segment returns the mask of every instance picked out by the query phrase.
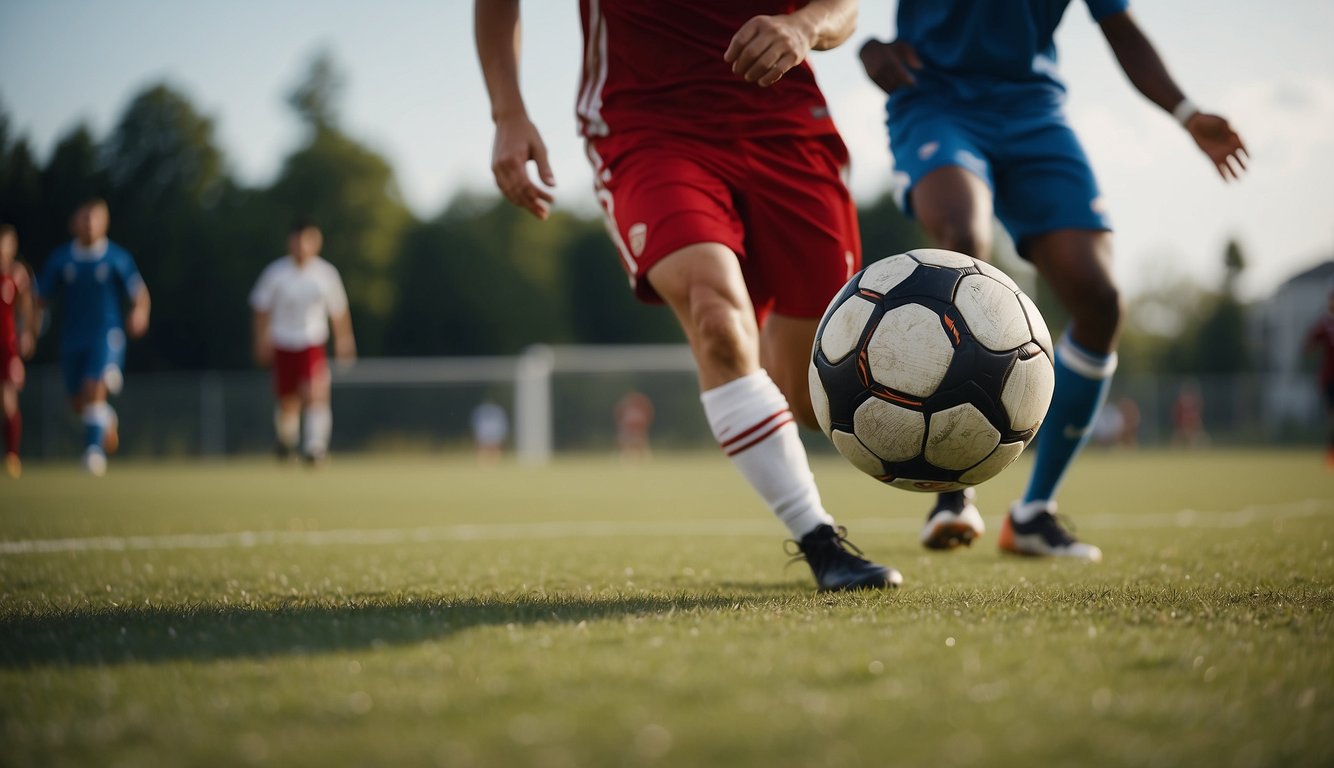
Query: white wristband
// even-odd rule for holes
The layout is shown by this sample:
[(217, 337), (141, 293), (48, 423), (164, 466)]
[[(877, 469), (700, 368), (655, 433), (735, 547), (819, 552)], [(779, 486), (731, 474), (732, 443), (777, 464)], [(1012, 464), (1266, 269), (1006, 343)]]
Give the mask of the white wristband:
[(1192, 117), (1200, 112), (1199, 108), (1193, 101), (1188, 98), (1183, 98), (1172, 112), (1173, 116), (1184, 128)]

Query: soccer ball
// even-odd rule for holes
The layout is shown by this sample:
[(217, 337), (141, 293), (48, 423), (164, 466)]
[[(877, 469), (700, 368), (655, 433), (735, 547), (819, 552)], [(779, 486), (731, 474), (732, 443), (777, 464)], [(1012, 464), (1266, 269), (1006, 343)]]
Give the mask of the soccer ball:
[(841, 455), (862, 471), (896, 488), (928, 492), (953, 491), (987, 481), (1013, 462), (1036, 434), (1049, 406), (1055, 384), (1051, 336), (1035, 305), (1002, 270), (957, 252), (934, 249), (918, 249), (878, 261), (852, 277), (827, 308), (818, 328), (809, 369), (810, 395), (818, 421)]

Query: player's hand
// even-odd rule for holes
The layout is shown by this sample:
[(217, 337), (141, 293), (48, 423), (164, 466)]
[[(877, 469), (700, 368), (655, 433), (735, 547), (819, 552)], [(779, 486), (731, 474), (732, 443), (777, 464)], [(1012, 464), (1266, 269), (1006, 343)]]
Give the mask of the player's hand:
[(126, 331), (129, 337), (133, 339), (137, 339), (142, 337), (146, 334), (149, 324), (149, 314), (146, 307), (136, 306), (129, 314), (126, 325)]
[(897, 40), (887, 43), (872, 38), (866, 42), (859, 51), (860, 59), (869, 78), (878, 86), (888, 94), (902, 87), (916, 85), (916, 78), (912, 71), (923, 69), (923, 65), (913, 46), (904, 41)]
[(547, 150), (537, 129), (526, 116), (497, 119), (492, 161), (492, 170), (498, 188), (510, 202), (544, 220), (548, 217), (554, 198), (549, 191), (536, 185), (529, 176), (527, 165), (530, 160), (536, 163), (539, 180), (548, 187), (554, 187), (556, 182), (548, 160)]
[(1239, 179), (1249, 159), (1248, 153), (1239, 135), (1223, 117), (1208, 113), (1198, 112), (1187, 120), (1185, 127), (1200, 148), (1215, 165), (1222, 178), (1226, 181)]
[(274, 354), (273, 348), (266, 338), (262, 340), (255, 340), (253, 352), (254, 360), (258, 366), (266, 368), (272, 365)]
[(754, 16), (736, 32), (724, 54), (724, 60), (730, 64), (733, 72), (762, 87), (768, 87), (779, 81), (785, 73), (805, 60), (813, 45), (813, 32), (791, 16)]
[(344, 368), (350, 367), (356, 361), (357, 355), (355, 343), (352, 339), (342, 339), (336, 338), (334, 346), (335, 356), (335, 360)]

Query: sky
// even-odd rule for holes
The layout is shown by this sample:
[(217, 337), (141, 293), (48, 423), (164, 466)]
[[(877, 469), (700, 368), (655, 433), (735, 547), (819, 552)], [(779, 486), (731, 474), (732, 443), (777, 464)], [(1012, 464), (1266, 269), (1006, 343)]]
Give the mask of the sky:
[[(332, 51), (348, 79), (342, 111), (347, 131), (390, 159), (407, 204), (421, 217), (434, 216), (460, 191), (491, 192), (489, 108), (472, 45), (471, 0), (189, 0), (0, 0), (0, 104), (44, 160), (62, 135), (84, 122), (100, 137), (109, 133), (131, 96), (150, 83), (165, 81), (184, 92), (216, 125), (216, 138), (241, 182), (266, 185), (301, 139), (299, 126), (284, 99), (318, 49)], [(1221, 279), (1222, 250), (1230, 238), (1238, 239), (1250, 263), (1240, 286), (1246, 298), (1262, 298), (1293, 274), (1334, 256), (1334, 50), (1334, 3), (1327, 0), (1142, 0), (1131, 7), (1186, 92), (1202, 107), (1229, 117), (1252, 152), (1251, 170), (1241, 182), (1226, 185), (1176, 122), (1138, 95), (1125, 79), (1081, 0), (1073, 0), (1057, 36), (1061, 72), (1070, 86), (1069, 116), (1091, 159), (1114, 219), (1118, 280), (1132, 294), (1186, 275), (1211, 286)], [(529, 0), (523, 3), (525, 30), (522, 75), (529, 111), (548, 144), (557, 177), (557, 205), (584, 214), (596, 212), (588, 164), (574, 128), (573, 105), (579, 71), (579, 21), (575, 0)], [(863, 1), (857, 32), (841, 49), (813, 54), (811, 61), (853, 158), (852, 189), (859, 200), (870, 201), (887, 189), (891, 179), (882, 94), (865, 78), (855, 54), (863, 40), (893, 35), (894, 0)]]

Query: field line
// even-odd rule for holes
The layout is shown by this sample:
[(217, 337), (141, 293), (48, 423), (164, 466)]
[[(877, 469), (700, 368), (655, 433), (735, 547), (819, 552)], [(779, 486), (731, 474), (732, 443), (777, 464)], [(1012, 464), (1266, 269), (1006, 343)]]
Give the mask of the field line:
[[(702, 520), (546, 522), (471, 524), (389, 529), (344, 529), (321, 531), (247, 531), (226, 533), (38, 539), (0, 541), (0, 555), (12, 555), (106, 551), (197, 550), (283, 546), (379, 545), (469, 541), (530, 540), (599, 537), (622, 537), (777, 536), (781, 531), (773, 521), (758, 515), (754, 519)], [(1080, 530), (1123, 530), (1177, 528), (1237, 529), (1260, 523), (1334, 515), (1334, 499), (1308, 499), (1284, 504), (1247, 506), (1233, 511), (1205, 511), (1185, 509), (1169, 513), (1093, 515), (1077, 519)], [(857, 534), (914, 532), (920, 524), (917, 519), (878, 517), (844, 520)]]

